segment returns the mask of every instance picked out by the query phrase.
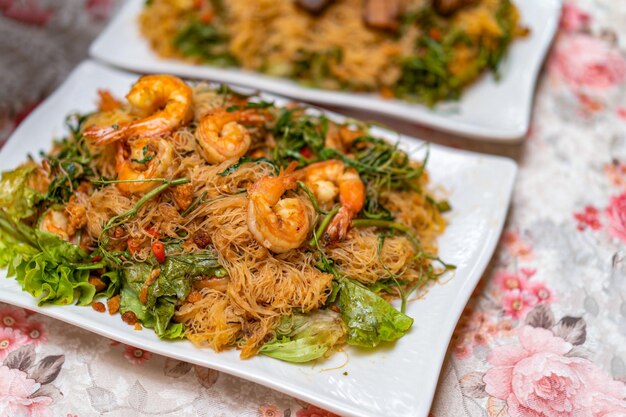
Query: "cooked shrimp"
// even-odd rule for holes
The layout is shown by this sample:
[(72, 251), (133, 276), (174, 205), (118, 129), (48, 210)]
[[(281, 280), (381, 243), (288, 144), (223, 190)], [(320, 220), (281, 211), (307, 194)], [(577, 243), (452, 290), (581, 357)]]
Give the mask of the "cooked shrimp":
[(38, 226), (39, 230), (48, 232), (56, 235), (66, 241), (73, 243), (77, 243), (76, 234), (76, 230), (70, 230), (70, 218), (64, 209), (50, 209), (45, 212), (40, 221)]
[(168, 170), (173, 164), (173, 160), (175, 156), (175, 151), (173, 145), (168, 141), (162, 138), (142, 138), (127, 142), (129, 144), (119, 143), (116, 158), (116, 170), (119, 180), (137, 180), (137, 182), (121, 182), (116, 184), (119, 190), (126, 193), (143, 193), (148, 192), (160, 184), (155, 181), (142, 181), (166, 176)]
[(300, 176), (304, 178), (305, 183), (312, 191), (320, 203), (325, 204), (333, 202), (338, 194), (341, 207), (329, 225), (327, 229), (325, 238), (331, 242), (345, 239), (352, 219), (362, 208), (365, 200), (365, 187), (358, 174), (354, 168), (346, 168), (343, 162), (336, 160), (328, 160), (309, 165), (300, 171)]
[(303, 202), (297, 198), (281, 198), (286, 191), (296, 188), (296, 177), (289, 174), (276, 177), (264, 177), (255, 182), (248, 191), (249, 202), (248, 207), (248, 227), (255, 239), (263, 246), (276, 253), (282, 253), (299, 247), (306, 239), (309, 229), (309, 220), (306, 208)]
[(363, 136), (363, 132), (358, 129), (351, 128), (345, 125), (338, 126), (334, 123), (330, 123), (325, 138), (325, 147), (338, 150), (342, 152), (348, 152), (356, 139)]
[(192, 119), (192, 89), (178, 77), (167, 75), (148, 75), (142, 77), (135, 83), (126, 97), (131, 106), (131, 110), (142, 118), (131, 122), (101, 126), (91, 126), (84, 131), (84, 135), (95, 145), (100, 146), (125, 138), (142, 137), (151, 137), (163, 135), (183, 125)]
[(216, 164), (245, 155), (251, 144), (251, 137), (248, 129), (238, 122), (240, 116), (240, 112), (228, 112), (224, 109), (220, 108), (213, 111), (205, 115), (200, 121), (196, 131), (196, 137), (200, 153), (209, 163)]
[(113, 96), (109, 90), (103, 89), (99, 89), (98, 92), (99, 97), (98, 108), (101, 112), (106, 112), (113, 111), (117, 110), (121, 108), (123, 103)]

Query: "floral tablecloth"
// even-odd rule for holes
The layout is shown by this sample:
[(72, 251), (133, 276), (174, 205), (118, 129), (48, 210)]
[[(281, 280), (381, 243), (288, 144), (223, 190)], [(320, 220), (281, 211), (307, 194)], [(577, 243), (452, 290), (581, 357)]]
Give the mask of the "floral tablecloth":
[[(520, 168), (507, 225), (495, 257), (458, 324), (441, 376), (431, 415), (438, 416), (626, 417), (626, 58), (626, 2), (619, 0), (581, 0), (566, 3), (559, 32), (539, 85), (530, 135), (522, 144), (506, 146), (472, 142), (398, 122), (387, 122), (404, 132), (454, 146), (511, 156), (519, 162)], [(333, 414), (255, 384), (210, 370), (154, 355), (135, 347), (126, 346), (27, 311), (0, 303), (0, 417), (177, 416), (200, 416), (325, 417)], [(0, 138), (4, 138), (39, 101), (52, 91), (74, 65), (85, 56), (88, 44), (118, 5), (116, 0), (0, 0)]]

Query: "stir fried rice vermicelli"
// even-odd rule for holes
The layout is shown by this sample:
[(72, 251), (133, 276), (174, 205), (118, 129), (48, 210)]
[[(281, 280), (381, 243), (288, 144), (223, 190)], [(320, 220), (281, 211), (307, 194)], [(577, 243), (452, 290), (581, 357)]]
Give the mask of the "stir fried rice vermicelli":
[[(510, 0), (351, 0), (321, 1), (328, 4), (323, 10), (312, 13), (301, 5), (306, 0), (239, 0), (219, 1), (153, 0), (148, 2), (139, 19), (140, 30), (160, 56), (220, 66), (236, 66), (277, 76), (295, 79), (307, 85), (327, 89), (378, 92), (384, 96), (424, 102), (431, 105), (440, 100), (458, 98), (463, 88), (487, 70), (495, 72), (504, 54), (515, 38), (526, 35), (527, 30), (521, 26), (518, 10)], [(446, 7), (444, 3), (458, 3), (454, 8)]]
[[(432, 194), (424, 161), (417, 163), (395, 145), (372, 135), (367, 125), (357, 122), (338, 122), (294, 104), (285, 106), (238, 94), (225, 86), (215, 88), (201, 82), (190, 86), (174, 76), (156, 75), (140, 77), (123, 102), (102, 90), (96, 112), (68, 117), (70, 134), (42, 156), (42, 162), (29, 160), (13, 171), (4, 172), (0, 184), (0, 263), (42, 304), (90, 304), (102, 311), (105, 301), (111, 314), (119, 312), (124, 322), (153, 329), (162, 338), (185, 338), (218, 351), (236, 346), (244, 359), (260, 352), (285, 361), (304, 362), (325, 356), (344, 343), (370, 347), (402, 337), (414, 321), (403, 312), (410, 295), (452, 267), (437, 258), (437, 238), (447, 225), (442, 214), (451, 208)], [(396, 310), (386, 300), (400, 297), (403, 311)]]

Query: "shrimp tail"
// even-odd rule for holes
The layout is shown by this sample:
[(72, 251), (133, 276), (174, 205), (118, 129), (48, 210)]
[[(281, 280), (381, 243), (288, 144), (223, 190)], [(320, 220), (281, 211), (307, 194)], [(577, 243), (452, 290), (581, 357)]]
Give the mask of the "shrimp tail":
[(114, 142), (124, 138), (130, 126), (129, 122), (123, 124), (117, 124), (106, 126), (90, 126), (83, 132), (83, 136), (96, 146), (103, 146)]
[(114, 97), (110, 91), (105, 89), (99, 89), (98, 92), (99, 97), (98, 108), (101, 112), (107, 112), (117, 110), (121, 108), (123, 103)]
[(354, 215), (345, 207), (341, 207), (329, 225), (324, 235), (324, 239), (326, 243), (331, 244), (344, 240), (346, 238), (351, 225), (351, 221)]
[(286, 176), (293, 177), (293, 180), (289, 180), (294, 182), (295, 184), (296, 179), (301, 179), (302, 175), (302, 173), (296, 173), (297, 165), (298, 167), (298, 163), (297, 161), (293, 161), (285, 168), (283, 172), (281, 167), (281, 175)]

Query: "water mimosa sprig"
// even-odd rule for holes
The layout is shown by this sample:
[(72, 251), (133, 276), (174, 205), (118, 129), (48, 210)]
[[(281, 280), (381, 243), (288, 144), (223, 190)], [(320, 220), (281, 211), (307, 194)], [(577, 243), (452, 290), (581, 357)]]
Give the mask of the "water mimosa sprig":
[(340, 206), (336, 206), (329, 212), (327, 212), (325, 216), (320, 223), (318, 227), (314, 232), (313, 238), (309, 242), (309, 246), (316, 247), (321, 250), (319, 246), (319, 242), (317, 241), (318, 237), (323, 235), (332, 220), (337, 213), (340, 209)]
[(165, 183), (164, 184), (181, 180), (187, 180), (179, 184), (170, 184), (173, 185), (178, 185), (183, 184), (190, 181), (185, 178), (180, 179), (172, 180), (165, 178), (136, 179), (128, 180), (108, 180), (103, 178), (96, 180), (91, 180), (91, 183), (95, 185), (107, 185), (119, 183), (134, 183), (157, 182)]
[(297, 181), (297, 185), (306, 193), (310, 200), (315, 210), (318, 214), (326, 215), (330, 213), (328, 211), (324, 210), (320, 207), (316, 197), (315, 197), (313, 193), (310, 189), (305, 183), (301, 181)]

